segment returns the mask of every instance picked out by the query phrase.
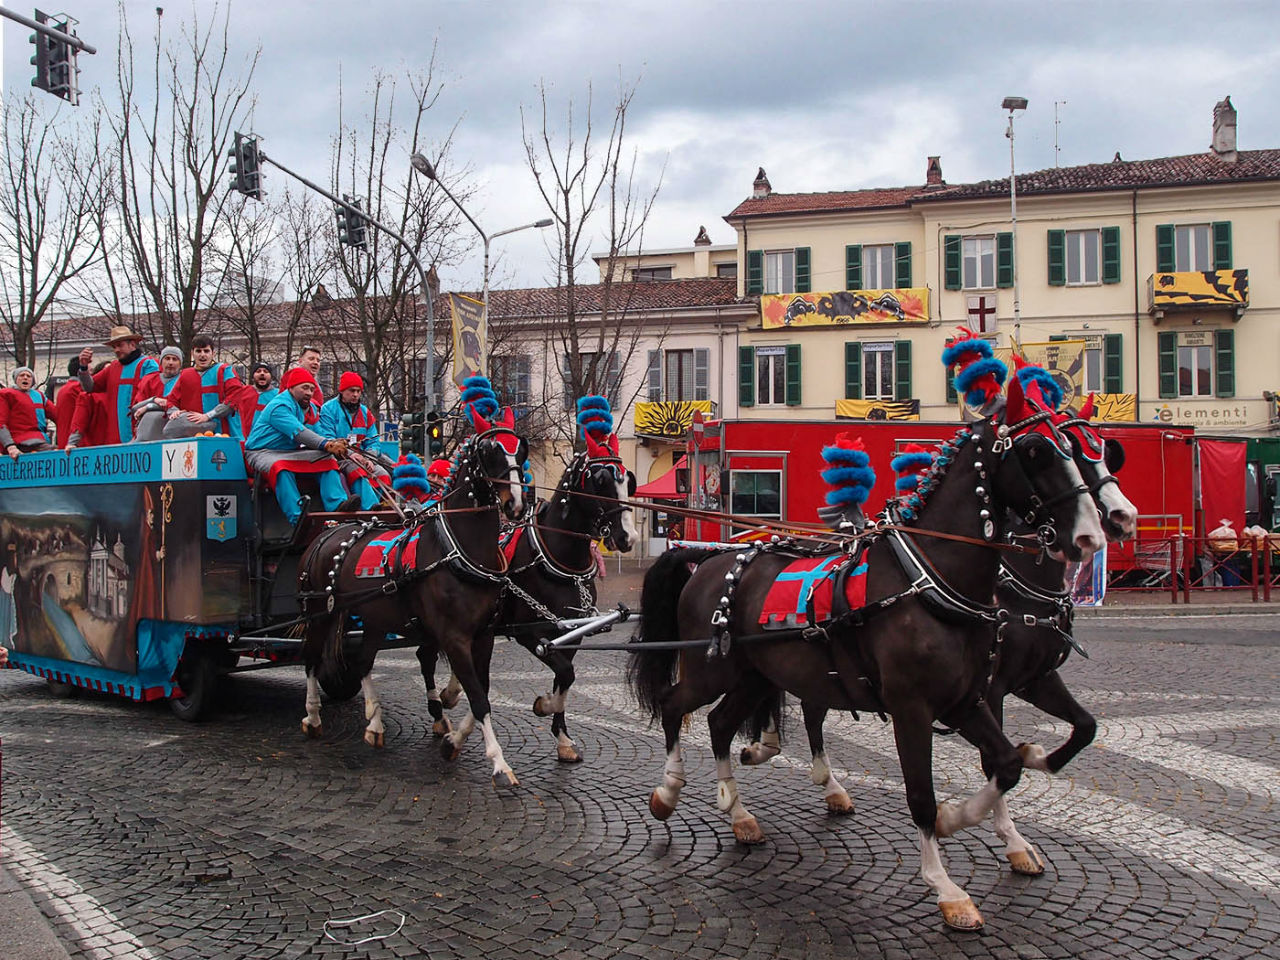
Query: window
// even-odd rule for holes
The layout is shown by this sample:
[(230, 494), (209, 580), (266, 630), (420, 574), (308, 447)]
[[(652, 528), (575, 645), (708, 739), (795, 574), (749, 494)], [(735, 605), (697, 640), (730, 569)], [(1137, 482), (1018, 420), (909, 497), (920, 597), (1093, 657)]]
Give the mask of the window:
[(671, 280), (673, 269), (670, 265), (662, 267), (654, 267), (636, 268), (632, 270), (632, 281), (640, 281)]
[(996, 253), (994, 236), (963, 237), (962, 246), (963, 268), (963, 289), (988, 289), (996, 287)]
[(528, 407), (531, 399), (531, 358), (527, 355), (493, 356), (490, 362), (490, 370), (493, 387), (501, 402), (514, 408)]
[(646, 381), (646, 399), (651, 402), (666, 401), (693, 401), (709, 399), (709, 351), (706, 347), (680, 350), (649, 351)]
[(1066, 231), (1066, 284), (1071, 285), (1085, 285), (1098, 284), (1100, 280), (1100, 234), (1098, 230)]
[(862, 399), (871, 400), (895, 400), (894, 342), (882, 343), (865, 343), (861, 344), (863, 355), (863, 382)]
[(715, 264), (715, 276), (718, 278), (736, 278), (738, 274), (738, 266), (736, 261), (729, 261)]
[(730, 475), (730, 512), (736, 515), (781, 519), (781, 472), (772, 470), (762, 471), (732, 471)]
[(756, 403), (760, 405), (783, 404), (786, 398), (786, 348), (782, 346), (764, 346), (755, 348), (757, 393)]
[(1174, 271), (1206, 271), (1214, 269), (1211, 227), (1208, 223), (1194, 225), (1179, 225), (1174, 228), (1175, 262)]
[(764, 259), (764, 294), (775, 294), (795, 292), (795, 250), (766, 252)]
[(895, 267), (895, 253), (893, 244), (863, 245), (862, 250), (862, 288), (872, 290), (896, 288)]
[(1178, 346), (1178, 397), (1203, 397), (1212, 396), (1212, 376), (1211, 371), (1212, 349), (1209, 345)]
[(592, 364), (597, 355), (595, 352), (581, 352), (580, 356), (580, 389), (575, 388), (568, 355), (562, 355), (562, 382), (566, 409), (573, 409), (578, 394), (601, 393), (606, 396), (612, 406), (618, 406), (621, 386), (621, 372), (619, 355), (615, 352), (609, 352), (607, 364), (600, 362)]
[(1106, 392), (1103, 386), (1103, 351), (1101, 347), (1087, 346), (1084, 351), (1084, 372), (1083, 393), (1091, 392), (1100, 393)]

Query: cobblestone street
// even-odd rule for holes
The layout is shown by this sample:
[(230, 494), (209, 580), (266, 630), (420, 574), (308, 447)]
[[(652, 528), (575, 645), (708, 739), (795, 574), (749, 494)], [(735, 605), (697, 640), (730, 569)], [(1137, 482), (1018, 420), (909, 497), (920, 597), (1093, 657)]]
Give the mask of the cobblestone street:
[[(558, 765), (548, 723), (529, 710), (551, 677), (520, 647), (500, 642), (493, 675), (496, 728), (521, 786), (496, 792), (477, 732), (454, 765), (440, 758), (412, 652), (384, 653), (375, 670), (388, 720), (385, 751), (364, 745), (362, 703), (324, 704), (324, 739), (307, 742), (299, 732), (304, 690), (300, 669), (244, 674), (225, 681), (222, 706), (208, 724), (182, 725), (163, 704), (138, 706), (100, 695), (57, 701), (35, 677), (0, 672), (4, 862), (36, 901), (74, 957), (184, 958), (385, 957), (727, 958), (732, 957), (1256, 957), (1274, 954), (1280, 941), (1280, 831), (1276, 809), (1280, 647), (1161, 642), (1168, 620), (1126, 626), (1144, 636), (1103, 639), (1120, 627), (1096, 620), (1081, 627), (1093, 659), (1071, 658), (1067, 681), (1099, 718), (1098, 740), (1060, 778), (1029, 771), (1009, 801), (1015, 819), (1048, 863), (1039, 879), (1011, 875), (989, 824), (943, 843), (951, 876), (974, 896), (988, 923), (980, 936), (947, 932), (923, 883), (889, 728), (874, 720), (830, 719), (827, 748), (857, 807), (852, 818), (832, 818), (807, 775), (807, 754), (796, 710), (786, 757), (737, 775), (744, 800), (768, 835), (761, 847), (739, 847), (716, 803), (706, 724), (696, 717), (685, 740), (689, 782), (678, 810), (666, 824), (651, 819), (645, 803), (663, 765), (661, 735), (641, 721), (622, 681), (622, 654), (582, 654), (569, 706), (570, 729), (587, 757), (581, 766)], [(936, 777), (940, 798), (970, 792), (982, 784), (974, 753), (963, 743), (936, 739)], [(324, 939), (323, 924), (385, 909), (407, 917), (399, 933), (353, 948)], [(1056, 743), (1066, 730), (1012, 701), (1007, 725), (1012, 739)], [(1275, 637), (1276, 616), (1242, 618), (1241, 636)], [(334, 933), (346, 941), (395, 928), (384, 918)], [(1179, 624), (1177, 632), (1223, 630), (1224, 620)]]

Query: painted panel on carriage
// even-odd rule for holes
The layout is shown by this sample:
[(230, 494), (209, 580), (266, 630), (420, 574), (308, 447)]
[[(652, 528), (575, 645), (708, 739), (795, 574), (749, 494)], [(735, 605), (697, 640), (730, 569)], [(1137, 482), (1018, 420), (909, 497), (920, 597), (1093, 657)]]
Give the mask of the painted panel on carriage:
[(237, 537), (237, 497), (228, 495), (213, 495), (205, 497), (206, 509), (206, 537), (212, 540), (223, 541)]
[(920, 324), (929, 322), (928, 287), (780, 294), (761, 295), (762, 325), (764, 329), (879, 324)]
[(682, 401), (657, 401), (637, 402), (634, 406), (634, 419), (636, 433), (652, 436), (683, 438), (692, 424), (694, 412), (699, 410), (706, 419), (713, 415), (713, 401), (680, 400)]
[(920, 401), (916, 399), (894, 401), (845, 399), (836, 399), (835, 414), (836, 419), (911, 421), (918, 421), (920, 417)]
[(175, 443), (135, 443), (79, 448), (69, 453), (63, 450), (22, 455), (16, 462), (6, 457), (0, 464), (0, 483), (6, 487), (24, 487), (41, 488), (51, 486), (122, 484), (170, 480), (244, 480), (246, 475), (240, 443), (230, 438), (210, 437)]

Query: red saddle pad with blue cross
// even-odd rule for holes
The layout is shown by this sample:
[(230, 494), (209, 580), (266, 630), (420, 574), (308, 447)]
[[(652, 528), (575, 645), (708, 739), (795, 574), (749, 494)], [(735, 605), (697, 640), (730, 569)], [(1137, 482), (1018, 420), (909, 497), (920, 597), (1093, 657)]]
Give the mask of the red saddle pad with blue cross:
[(356, 578), (375, 578), (392, 577), (405, 569), (412, 569), (416, 563), (416, 553), (420, 529), (416, 526), (409, 530), (392, 529), (380, 533), (363, 545), (357, 563), (355, 574)]
[(797, 559), (788, 564), (776, 577), (765, 598), (758, 621), (767, 629), (783, 629), (820, 623), (831, 618), (837, 583), (841, 587), (850, 608), (855, 610), (865, 606), (867, 565), (861, 555), (841, 554)]

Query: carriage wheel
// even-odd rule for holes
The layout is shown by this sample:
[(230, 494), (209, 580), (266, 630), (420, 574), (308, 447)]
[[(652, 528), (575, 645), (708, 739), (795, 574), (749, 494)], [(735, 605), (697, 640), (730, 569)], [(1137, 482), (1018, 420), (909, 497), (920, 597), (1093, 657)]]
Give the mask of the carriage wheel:
[(46, 682), (50, 695), (58, 699), (69, 699), (77, 694), (77, 688), (74, 684), (58, 681), (51, 679), (47, 679)]
[(204, 717), (212, 703), (217, 681), (217, 670), (213, 658), (199, 646), (189, 645), (179, 662), (175, 677), (184, 694), (180, 697), (172, 697), (169, 701), (170, 708), (177, 717), (188, 722), (196, 722)]

